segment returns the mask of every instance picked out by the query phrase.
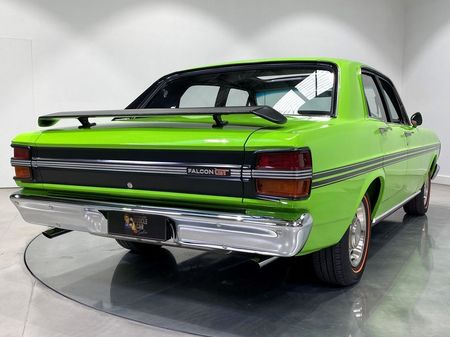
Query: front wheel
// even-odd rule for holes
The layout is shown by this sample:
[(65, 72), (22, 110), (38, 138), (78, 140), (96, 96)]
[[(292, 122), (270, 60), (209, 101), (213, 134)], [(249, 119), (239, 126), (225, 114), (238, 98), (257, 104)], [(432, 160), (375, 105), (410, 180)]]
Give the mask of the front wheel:
[(348, 286), (358, 282), (361, 278), (366, 264), (371, 232), (371, 212), (368, 198), (366, 194), (358, 207), (352, 222), (342, 238), (336, 245), (320, 250), (312, 255), (314, 269), (317, 276), (320, 280), (330, 284), (341, 286)]

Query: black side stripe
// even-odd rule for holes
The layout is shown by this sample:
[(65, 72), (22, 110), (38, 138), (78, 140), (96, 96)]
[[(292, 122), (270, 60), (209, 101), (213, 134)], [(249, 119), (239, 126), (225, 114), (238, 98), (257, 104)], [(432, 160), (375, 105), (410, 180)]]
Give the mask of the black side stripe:
[(375, 170), (380, 168), (394, 164), (410, 158), (419, 156), (429, 151), (430, 150), (424, 150), (424, 151), (405, 156), (398, 158), (394, 158), (387, 161), (378, 163), (376, 164), (357, 171), (353, 171), (346, 174), (340, 175), (333, 178), (322, 180), (318, 182), (316, 181), (312, 183), (312, 188), (322, 187), (328, 185), (335, 183), (355, 177)]
[(364, 161), (335, 168), (312, 174), (314, 179), (319, 179), (351, 170), (356, 169), (363, 167), (389, 159), (410, 154), (427, 149), (434, 149), (439, 147), (439, 144), (430, 145), (418, 148), (412, 150), (408, 150), (402, 151), (385, 156), (378, 157)]
[(389, 160), (385, 162), (381, 162), (363, 169), (345, 174), (332, 178), (327, 179), (317, 182), (313, 182), (312, 187), (313, 188), (321, 187), (348, 179), (370, 172), (382, 167), (394, 164), (402, 161), (409, 158), (413, 157), (418, 156), (429, 151), (430, 150), (426, 150), (421, 153), (416, 153), (410, 156), (403, 156), (400, 158), (394, 158)]
[[(318, 181), (313, 181), (312, 188), (316, 188), (321, 187), (335, 183), (355, 177), (375, 170), (382, 167), (394, 164), (407, 159), (419, 156), (426, 153), (438, 148), (438, 146), (435, 145), (431, 146), (427, 146), (413, 150), (408, 153), (404, 153), (407, 151), (401, 151), (405, 154), (399, 155), (397, 153), (395, 157), (391, 155), (385, 157), (381, 161), (377, 160), (378, 161), (371, 160), (364, 162), (376, 162), (368, 167), (367, 164), (363, 165), (365, 168), (358, 170), (354, 171), (353, 172), (354, 168), (350, 169), (346, 169), (346, 173), (327, 179), (325, 179)], [(357, 165), (349, 165), (353, 167)], [(341, 170), (341, 168), (338, 169)]]

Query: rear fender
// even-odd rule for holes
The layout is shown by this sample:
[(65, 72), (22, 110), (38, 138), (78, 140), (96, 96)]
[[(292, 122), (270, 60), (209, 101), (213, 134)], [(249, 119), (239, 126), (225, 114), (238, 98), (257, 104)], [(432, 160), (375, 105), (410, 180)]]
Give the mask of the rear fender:
[(324, 188), (324, 190), (320, 196), (312, 196), (314, 200), (308, 208), (313, 215), (314, 223), (310, 236), (306, 245), (301, 254), (307, 254), (327, 247), (332, 246), (340, 241), (350, 225), (360, 203), (370, 186), (376, 179), (380, 179), (380, 190), (376, 199), (375, 206), (372, 206), (372, 214), (376, 214), (378, 208), (384, 191), (384, 172), (381, 168), (362, 176), (358, 176), (351, 179), (334, 184)]
[(370, 173), (366, 175), (365, 181), (361, 188), (359, 192), (359, 198), (355, 202), (355, 207), (354, 205), (355, 212), (364, 196), (367, 192), (374, 181), (378, 179), (380, 182), (380, 189), (377, 196), (376, 195), (375, 202), (371, 199), (371, 214), (373, 219), (375, 214), (377, 214), (384, 192), (385, 184), (385, 174), (383, 169), (379, 169)]
[(352, 221), (355, 213), (360, 204), (372, 183), (379, 178), (380, 182), (380, 190), (376, 199), (375, 205), (371, 205), (371, 214), (372, 220), (377, 212), (379, 208), (382, 198), (384, 191), (385, 175), (383, 169), (379, 169), (369, 173), (365, 176), (363, 184), (361, 184), (361, 187), (356, 195), (352, 209), (353, 209), (352, 214), (349, 214), (347, 222), (341, 228), (341, 234), (339, 239), (336, 243), (340, 240), (345, 233), (348, 227)]

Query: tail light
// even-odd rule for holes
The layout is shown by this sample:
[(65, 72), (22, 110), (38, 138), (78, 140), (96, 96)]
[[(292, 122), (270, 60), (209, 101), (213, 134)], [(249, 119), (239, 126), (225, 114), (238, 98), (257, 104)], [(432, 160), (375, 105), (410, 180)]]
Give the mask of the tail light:
[(15, 169), (15, 175), (14, 179), (21, 180), (28, 180), (32, 179), (31, 160), (30, 147), (23, 147), (13, 146), (14, 155), (10, 162)]
[(256, 164), (256, 168), (254, 176), (256, 177), (256, 188), (257, 194), (265, 196), (295, 199), (302, 199), (308, 197), (311, 189), (312, 163), (311, 152), (307, 149), (294, 150), (296, 151), (264, 152), (257, 153)]

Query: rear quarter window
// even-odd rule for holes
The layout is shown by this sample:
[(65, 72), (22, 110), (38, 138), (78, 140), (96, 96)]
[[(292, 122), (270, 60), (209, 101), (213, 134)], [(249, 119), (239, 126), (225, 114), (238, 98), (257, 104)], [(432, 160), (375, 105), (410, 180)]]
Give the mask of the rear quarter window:
[(374, 78), (370, 75), (362, 74), (362, 80), (364, 92), (369, 112), (369, 116), (375, 118), (382, 120), (386, 122), (387, 120), (386, 112), (384, 108), (382, 98), (379, 91)]

